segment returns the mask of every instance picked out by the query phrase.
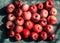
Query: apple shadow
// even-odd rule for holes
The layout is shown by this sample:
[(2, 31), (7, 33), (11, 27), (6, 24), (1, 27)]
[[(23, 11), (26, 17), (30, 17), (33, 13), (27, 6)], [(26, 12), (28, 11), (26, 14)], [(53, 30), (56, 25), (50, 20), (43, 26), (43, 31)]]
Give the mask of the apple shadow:
[[(3, 20), (3, 18), (2, 19), (3, 24), (0, 25), (0, 29), (2, 31), (2, 34), (0, 35), (1, 36), (0, 41), (1, 43), (4, 43), (4, 40), (7, 38), (6, 33), (7, 31), (6, 31), (5, 22), (6, 22), (6, 18), (4, 17), (5, 20)], [(2, 9), (0, 9), (0, 14), (1, 16), (5, 16), (7, 14), (5, 10), (6, 7), (3, 8)], [(4, 21), (4, 22), (3, 21)]]
[[(7, 32), (8, 30), (6, 28), (5, 22), (6, 24), (7, 20), (7, 15), (8, 13), (6, 11), (6, 7), (4, 7), (0, 9), (0, 16), (4, 16), (2, 19), (3, 24), (0, 25), (0, 32), (1, 30), (0, 34), (1, 32), (0, 38), (1, 36), (0, 41), (0, 43), (4, 43), (4, 40), (10, 37), (7, 36)], [(13, 0), (13, 1), (14, 1), (15, 0)]]

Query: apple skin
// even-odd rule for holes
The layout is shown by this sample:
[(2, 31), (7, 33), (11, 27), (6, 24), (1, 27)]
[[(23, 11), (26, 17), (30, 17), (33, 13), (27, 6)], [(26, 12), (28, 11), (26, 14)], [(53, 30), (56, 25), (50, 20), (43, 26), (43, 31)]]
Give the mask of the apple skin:
[(7, 7), (6, 11), (9, 13), (12, 13), (14, 11), (15, 7), (13, 4), (8, 4)]
[(16, 9), (15, 9), (14, 13), (16, 17), (20, 17), (21, 16), (23, 12), (22, 9), (18, 8)]
[(52, 9), (50, 8), (54, 7), (54, 2), (50, 0), (48, 1), (46, 1), (45, 4), (45, 8), (48, 9)]
[(51, 8), (50, 13), (50, 15), (56, 16), (57, 12), (57, 9), (55, 8)]
[(15, 24), (18, 25), (23, 25), (24, 23), (24, 19), (21, 17), (17, 17), (15, 21)]
[(34, 13), (32, 16), (32, 21), (34, 22), (38, 22), (40, 19), (40, 15), (38, 13)]
[(42, 8), (43, 10), (43, 2), (42, 4), (41, 2), (37, 4), (37, 8), (41, 10)]
[(51, 25), (46, 25), (48, 26), (45, 26), (44, 30), (48, 33), (53, 33), (54, 29), (55, 28)]
[(17, 33), (21, 33), (23, 30), (23, 26), (16, 26), (15, 29), (16, 34)]
[(11, 30), (10, 29), (7, 33), (8, 36), (12, 38), (13, 36), (14, 38), (15, 32)]
[(46, 32), (41, 32), (39, 35), (40, 39), (42, 40), (46, 40), (48, 36)]
[(18, 41), (22, 39), (22, 36), (18, 33), (16, 33), (14, 37), (14, 39)]
[(22, 33), (24, 38), (29, 38), (30, 35), (30, 31), (28, 29), (24, 29)]
[(15, 24), (11, 21), (7, 21), (6, 26), (7, 29), (12, 30), (14, 29)]
[(23, 12), (22, 18), (23, 16), (24, 20), (30, 20), (32, 15), (30, 11), (26, 11), (28, 12)]
[(55, 16), (50, 15), (47, 19), (48, 23), (51, 24), (56, 24), (57, 20)]
[(47, 24), (47, 19), (45, 18), (41, 18), (39, 22), (40, 25), (42, 26), (46, 26)]
[(43, 28), (42, 27), (40, 24), (35, 24), (33, 27), (33, 31), (34, 31), (38, 33), (42, 32)]
[(48, 15), (48, 11), (44, 9), (40, 11), (40, 16), (44, 18), (46, 18)]
[(34, 32), (31, 33), (31, 38), (34, 40), (38, 40), (38, 33)]
[(30, 21), (26, 21), (25, 23), (25, 27), (30, 30), (33, 28), (34, 24), (33, 22), (29, 20)]
[(54, 34), (50, 34), (48, 38), (50, 39), (48, 40), (52, 40), (51, 41), (56, 39), (56, 35)]
[(9, 21), (14, 21), (16, 17), (15, 18), (14, 14), (8, 14), (7, 18), (8, 18)]
[(29, 7), (29, 11), (32, 13), (36, 13), (37, 11), (37, 6), (34, 4), (33, 4)]
[(21, 8), (23, 12), (24, 11), (28, 11), (29, 7), (30, 6), (26, 3), (24, 3)]

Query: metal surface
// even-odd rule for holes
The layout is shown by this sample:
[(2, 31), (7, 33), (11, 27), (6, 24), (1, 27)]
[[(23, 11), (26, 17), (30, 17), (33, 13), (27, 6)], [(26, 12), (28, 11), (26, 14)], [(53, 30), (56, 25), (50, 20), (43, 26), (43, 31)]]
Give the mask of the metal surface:
[[(20, 41), (15, 41), (12, 39), (7, 37), (6, 34), (5, 25), (4, 25), (7, 19), (6, 20), (6, 15), (8, 14), (4, 13), (5, 11), (4, 12), (4, 7), (8, 5), (8, 4), (13, 2), (15, 0), (0, 0), (0, 26), (1, 24), (0, 29), (0, 43), (60, 43), (60, 0), (54, 0), (55, 6), (55, 7), (58, 11), (57, 16), (56, 14), (57, 20), (57, 22), (54, 26), (54, 31), (55, 29), (54, 33), (55, 33), (57, 38), (55, 39), (57, 40), (49, 41), (35, 41), (37, 42), (25, 39)], [(33, 3), (44, 2), (46, 0), (20, 0), (23, 2), (27, 2), (29, 5)]]

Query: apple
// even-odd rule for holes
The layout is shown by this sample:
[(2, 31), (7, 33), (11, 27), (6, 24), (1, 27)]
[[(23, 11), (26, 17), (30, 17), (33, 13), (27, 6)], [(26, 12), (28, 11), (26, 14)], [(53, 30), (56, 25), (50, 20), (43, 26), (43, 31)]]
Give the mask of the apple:
[(30, 35), (30, 31), (28, 29), (24, 29), (22, 33), (24, 38), (28, 38)]
[(8, 14), (7, 19), (10, 21), (14, 21), (16, 17), (15, 18), (14, 14)]
[(31, 33), (31, 38), (34, 40), (38, 40), (38, 33), (34, 32)]
[(7, 7), (6, 11), (9, 13), (12, 13), (14, 11), (15, 7), (13, 4), (9, 4)]
[(37, 22), (40, 20), (40, 15), (38, 13), (34, 13), (32, 16), (32, 21)]
[(21, 33), (23, 30), (23, 26), (16, 26), (15, 29), (16, 34), (17, 33)]
[(36, 13), (37, 11), (37, 6), (34, 4), (33, 4), (29, 7), (29, 11), (32, 13)]
[(46, 40), (47, 38), (48, 37), (46, 32), (41, 32), (39, 35), (39, 36), (41, 40)]
[(35, 24), (33, 27), (33, 31), (38, 32), (36, 33), (42, 32), (43, 29), (41, 25), (39, 24)]
[(21, 17), (17, 17), (15, 21), (16, 25), (23, 25), (24, 23), (24, 19)]
[(33, 22), (29, 20), (30, 21), (26, 21), (25, 23), (25, 27), (30, 30), (31, 29), (33, 28), (34, 24)]

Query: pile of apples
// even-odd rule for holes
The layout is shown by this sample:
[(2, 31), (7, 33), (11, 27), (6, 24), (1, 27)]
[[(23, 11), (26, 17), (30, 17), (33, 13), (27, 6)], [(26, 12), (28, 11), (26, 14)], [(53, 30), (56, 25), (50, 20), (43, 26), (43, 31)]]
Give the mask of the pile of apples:
[(57, 21), (56, 17), (57, 11), (55, 7), (54, 9), (54, 4), (53, 0), (46, 0), (44, 3), (40, 2), (36, 4), (28, 5), (28, 3), (23, 3), (18, 0), (15, 1), (15, 2), (8, 5), (7, 4), (6, 11), (8, 13), (7, 18), (8, 21), (6, 23), (6, 28), (8, 31), (7, 30), (7, 35), (12, 38), (13, 38), (18, 41), (19, 40), (24, 39), (22, 38), (29, 39), (30, 37), (31, 40), (35, 40), (35, 41), (39, 39), (44, 40), (48, 40), (46, 39), (53, 40), (56, 38), (56, 35), (53, 33), (54, 31), (53, 23), (54, 25)]

